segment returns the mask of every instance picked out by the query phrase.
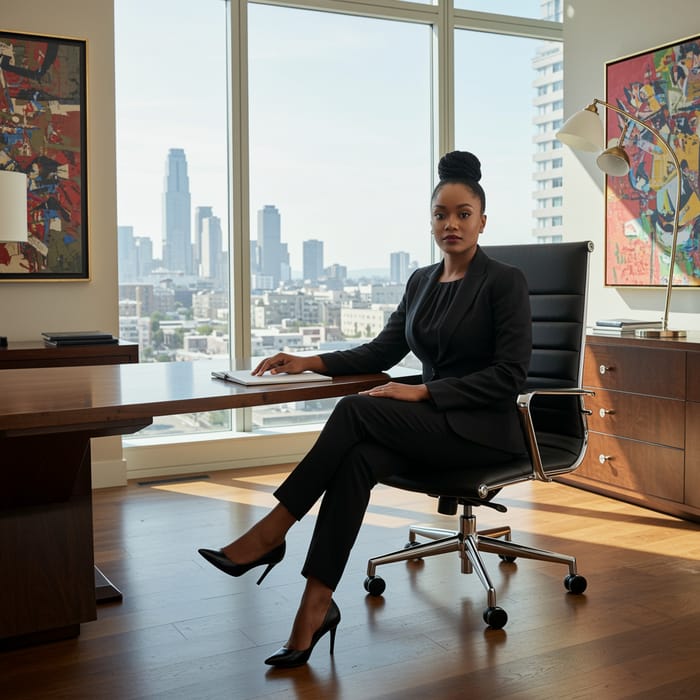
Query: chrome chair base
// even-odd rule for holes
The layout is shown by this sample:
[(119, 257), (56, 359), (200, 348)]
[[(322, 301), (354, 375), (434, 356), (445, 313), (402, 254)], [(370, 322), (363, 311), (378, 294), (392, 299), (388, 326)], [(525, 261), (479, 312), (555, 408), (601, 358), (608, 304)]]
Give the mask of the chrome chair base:
[[(487, 608), (484, 613), (484, 620), (496, 629), (502, 627), (507, 620), (507, 615), (497, 604), (496, 592), (480, 553), (483, 552), (496, 554), (506, 561), (513, 561), (519, 557), (528, 559), (560, 563), (567, 566), (569, 572), (564, 581), (565, 586), (571, 593), (582, 593), (586, 586), (586, 579), (577, 573), (575, 557), (511, 542), (511, 528), (507, 526), (477, 531), (475, 517), (470, 504), (463, 504), (463, 512), (460, 516), (460, 531), (455, 531), (423, 526), (412, 526), (409, 531), (409, 542), (403, 549), (368, 560), (365, 588), (371, 595), (381, 595), (386, 588), (382, 578), (376, 575), (377, 567), (384, 564), (420, 559), (451, 552), (458, 552), (461, 563), (461, 572), (467, 574), (476, 573), (487, 593)], [(432, 540), (425, 543), (417, 543), (417, 535)]]

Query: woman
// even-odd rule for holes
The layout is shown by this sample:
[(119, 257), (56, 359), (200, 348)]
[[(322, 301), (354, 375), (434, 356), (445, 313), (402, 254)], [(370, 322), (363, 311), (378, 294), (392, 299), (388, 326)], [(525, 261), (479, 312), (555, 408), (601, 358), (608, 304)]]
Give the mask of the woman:
[(274, 493), (279, 503), (247, 532), (221, 550), (198, 550), (208, 561), (230, 575), (238, 576), (257, 566), (268, 565), (258, 582), (284, 557), (286, 531), (324, 496), (302, 573), (307, 581), (288, 642), (265, 662), (285, 669), (306, 663), (317, 641), (329, 631), (332, 653), (340, 612), (332, 599), (360, 527), (372, 488), (383, 476), (419, 469), (461, 466), (467, 470), (471, 461), (499, 463), (525, 450), (514, 401), (525, 380), (531, 351), (529, 298), (525, 278), (519, 270), (490, 259), (477, 245), (486, 223), (484, 192), (480, 184), (480, 161), (470, 152), (451, 152), (442, 157), (438, 167), (440, 180), (431, 198), (432, 235), (443, 254), (443, 262), (416, 270), (407, 282), (404, 297), (377, 338), (354, 349), (306, 357), (279, 353), (262, 361), (252, 373), (297, 373), (308, 370), (334, 375), (381, 372), (395, 365), (411, 350), (423, 362), (422, 384), (412, 385), (391, 382), (339, 401), (312, 449)]

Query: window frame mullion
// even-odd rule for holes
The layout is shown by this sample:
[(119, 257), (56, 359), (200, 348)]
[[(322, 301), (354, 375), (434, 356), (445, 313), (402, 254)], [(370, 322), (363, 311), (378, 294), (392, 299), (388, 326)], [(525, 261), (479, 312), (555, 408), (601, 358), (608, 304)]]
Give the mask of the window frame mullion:
[[(250, 196), (248, 78), (248, 0), (229, 0), (228, 5), (228, 86), (229, 90), (228, 101), (229, 107), (228, 126), (229, 190), (229, 280), (230, 285), (229, 332), (229, 355), (231, 366), (251, 360), (251, 316), (250, 305), (251, 291), (250, 268)], [(252, 409), (240, 409), (234, 412), (234, 429), (239, 432), (249, 432), (252, 428)]]

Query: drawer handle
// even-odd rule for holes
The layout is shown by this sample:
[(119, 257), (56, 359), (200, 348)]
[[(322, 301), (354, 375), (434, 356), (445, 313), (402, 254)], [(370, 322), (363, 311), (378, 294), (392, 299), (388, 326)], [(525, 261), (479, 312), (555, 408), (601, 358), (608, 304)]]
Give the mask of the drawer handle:
[(611, 372), (615, 370), (614, 366), (610, 366), (602, 365), (602, 363), (599, 367), (599, 372), (602, 376), (606, 374), (606, 372)]
[(598, 459), (601, 464), (605, 464), (608, 460), (609, 461), (613, 460), (613, 457), (609, 455), (600, 454), (598, 458)]
[(615, 414), (615, 410), (611, 409), (606, 409), (602, 408), (600, 409), (599, 410), (599, 414), (600, 418), (604, 418), (607, 415), (613, 415)]

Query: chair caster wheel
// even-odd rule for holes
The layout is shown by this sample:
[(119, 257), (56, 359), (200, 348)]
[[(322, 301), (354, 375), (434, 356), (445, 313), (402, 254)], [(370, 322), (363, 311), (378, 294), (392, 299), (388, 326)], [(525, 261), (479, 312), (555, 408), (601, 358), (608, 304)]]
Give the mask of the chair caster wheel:
[(381, 596), (384, 591), (386, 587), (385, 581), (379, 576), (367, 576), (364, 582), (364, 587), (367, 592), (371, 595), (375, 597)]
[(587, 580), (583, 576), (576, 574), (568, 574), (564, 580), (564, 585), (567, 590), (573, 594), (581, 594), (587, 589)]
[(511, 563), (515, 562), (517, 558), (516, 556), (506, 555), (498, 555), (500, 559), (504, 562)]
[(500, 629), (504, 627), (507, 622), (508, 618), (506, 611), (496, 605), (495, 607), (490, 607), (485, 610), (483, 614), (483, 619), (490, 628), (495, 629)]

